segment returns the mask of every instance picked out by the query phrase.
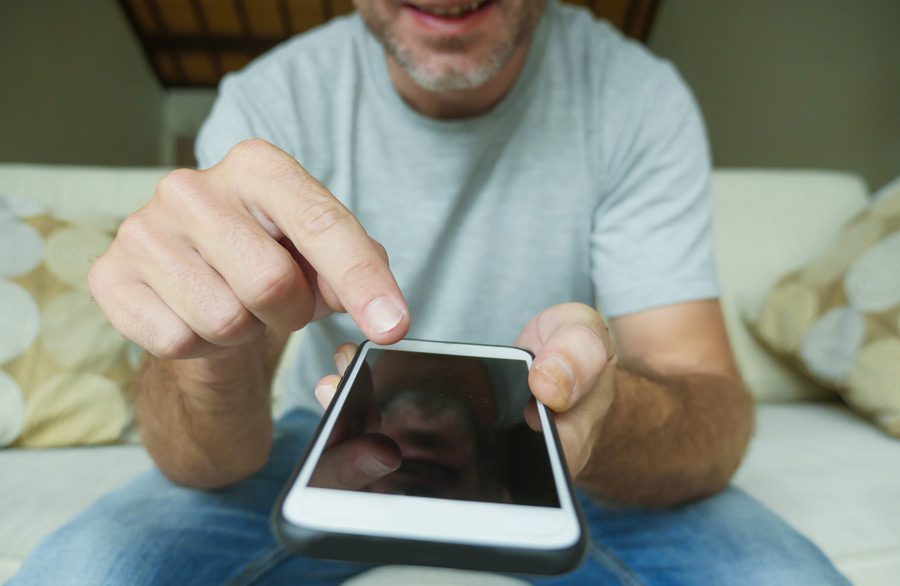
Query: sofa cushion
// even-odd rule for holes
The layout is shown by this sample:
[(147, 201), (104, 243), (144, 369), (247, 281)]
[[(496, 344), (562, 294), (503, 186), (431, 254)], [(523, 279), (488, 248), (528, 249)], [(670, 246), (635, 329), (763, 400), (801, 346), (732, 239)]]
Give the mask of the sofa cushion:
[(112, 327), (91, 297), (86, 277), (92, 259), (103, 253), (112, 241), (115, 222), (105, 215), (76, 222), (41, 213), (43, 203), (24, 197), (10, 198), (0, 195), (0, 328), (4, 333), (0, 341), (0, 402), (9, 404), (0, 417), (0, 447), (14, 441), (21, 447), (41, 447), (114, 442), (122, 438), (130, 419), (126, 396), (134, 377), (134, 363), (128, 360), (128, 344)]
[(821, 384), (840, 393), (851, 406), (870, 417), (891, 435), (900, 438), (900, 181), (892, 190), (885, 193), (841, 228), (832, 245), (811, 262), (783, 276), (772, 290), (758, 320), (750, 324), (771, 350), (781, 355)]
[(0, 451), (0, 550), (0, 584), (7, 576), (3, 575), (4, 564), (10, 571), (48, 534), (59, 527), (102, 495), (123, 483), (150, 465), (150, 459), (141, 445), (122, 445), (39, 450), (14, 448)]
[(769, 404), (758, 406), (757, 429), (748, 454), (735, 479), (735, 483), (768, 506), (820, 547), (838, 567), (856, 584), (895, 584), (900, 572), (900, 483), (900, 444), (882, 433), (842, 404), (806, 402), (789, 404)]
[(126, 168), (0, 163), (0, 194), (21, 196), (42, 202), (46, 210), (63, 219), (76, 221), (96, 217), (121, 218), (134, 212), (146, 203), (154, 193), (155, 185), (168, 169), (162, 168)]
[(743, 377), (756, 397), (761, 400), (794, 400), (829, 396), (828, 392), (772, 356), (752, 337), (743, 320), (757, 316), (772, 285), (785, 273), (809, 261), (828, 246), (834, 234), (844, 222), (864, 207), (867, 197), (866, 185), (856, 176), (844, 173), (817, 171), (718, 170), (714, 176), (717, 266), (721, 284), (721, 298), (730, 340)]

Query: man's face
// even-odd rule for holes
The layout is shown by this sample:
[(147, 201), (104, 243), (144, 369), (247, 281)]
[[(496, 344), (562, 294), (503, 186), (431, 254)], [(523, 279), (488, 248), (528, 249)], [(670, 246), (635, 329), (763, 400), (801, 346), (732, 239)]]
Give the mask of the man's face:
[(467, 90), (479, 87), (494, 77), (508, 61), (515, 51), (527, 41), (538, 22), (548, 0), (376, 0), (355, 0), (355, 5), (373, 34), (381, 41), (389, 55), (402, 67), (419, 86), (431, 91)]

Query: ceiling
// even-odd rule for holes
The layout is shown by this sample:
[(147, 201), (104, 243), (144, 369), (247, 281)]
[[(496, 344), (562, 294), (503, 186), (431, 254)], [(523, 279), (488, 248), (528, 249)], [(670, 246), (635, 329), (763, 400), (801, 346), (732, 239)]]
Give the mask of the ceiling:
[[(352, 9), (352, 0), (118, 0), (142, 45), (145, 55), (163, 87), (215, 87), (224, 74), (241, 68), (256, 56), (291, 36), (314, 27), (335, 16), (350, 13)], [(589, 6), (599, 16), (609, 20), (631, 37), (644, 41), (649, 33), (659, 0), (568, 0), (573, 4)]]

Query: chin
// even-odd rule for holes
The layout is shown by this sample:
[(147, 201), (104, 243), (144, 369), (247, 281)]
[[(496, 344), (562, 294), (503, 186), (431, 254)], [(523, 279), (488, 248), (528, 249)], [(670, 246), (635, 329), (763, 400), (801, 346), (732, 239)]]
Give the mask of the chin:
[(487, 83), (493, 76), (494, 72), (481, 70), (477, 68), (464, 69), (443, 67), (439, 69), (424, 70), (406, 69), (415, 82), (424, 89), (431, 91), (457, 91), (475, 89)]
[(401, 66), (421, 88), (431, 91), (446, 91), (476, 89), (489, 81), (498, 73), (509, 58), (509, 51), (506, 47), (499, 50), (475, 50), (464, 52), (449, 53), (421, 47), (409, 48), (401, 46), (394, 53), (394, 57)]

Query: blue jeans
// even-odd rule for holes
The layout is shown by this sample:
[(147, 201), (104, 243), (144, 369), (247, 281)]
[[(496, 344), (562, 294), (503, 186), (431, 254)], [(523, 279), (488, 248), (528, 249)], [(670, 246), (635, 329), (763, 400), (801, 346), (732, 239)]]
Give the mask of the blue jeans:
[[(269, 530), (269, 515), (278, 494), (297, 463), (319, 420), (318, 414), (296, 411), (283, 418), (277, 426), (275, 445), (268, 465), (256, 475), (226, 490), (207, 492), (174, 486), (155, 468), (101, 499), (47, 539), (29, 557), (10, 585), (87, 584), (201, 584), (296, 584), (315, 585), (338, 584), (370, 568), (366, 566), (291, 556), (278, 545)], [(664, 510), (608, 509), (580, 497), (593, 536), (588, 557), (576, 572), (556, 578), (525, 578), (541, 585), (629, 584), (848, 584), (819, 550), (754, 499), (734, 487), (716, 496), (687, 506)]]

